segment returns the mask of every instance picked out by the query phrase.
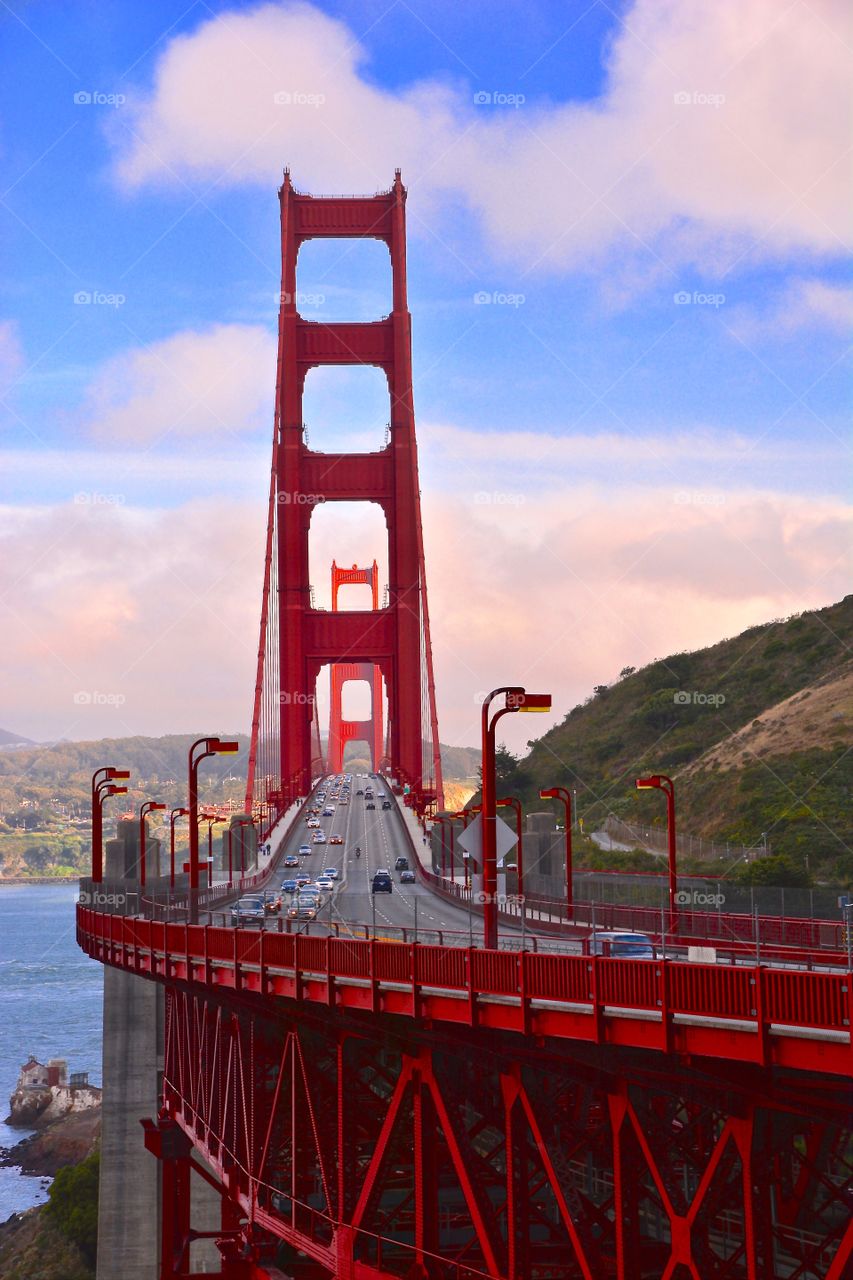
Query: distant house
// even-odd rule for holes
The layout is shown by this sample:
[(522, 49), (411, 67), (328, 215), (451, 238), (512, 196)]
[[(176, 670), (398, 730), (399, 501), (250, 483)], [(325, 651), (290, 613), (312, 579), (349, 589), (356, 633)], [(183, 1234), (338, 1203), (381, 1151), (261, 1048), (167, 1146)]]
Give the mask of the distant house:
[(31, 1056), (27, 1063), (22, 1066), (19, 1077), (18, 1088), (34, 1088), (68, 1087), (68, 1073), (66, 1060), (60, 1059), (51, 1059), (46, 1066)]

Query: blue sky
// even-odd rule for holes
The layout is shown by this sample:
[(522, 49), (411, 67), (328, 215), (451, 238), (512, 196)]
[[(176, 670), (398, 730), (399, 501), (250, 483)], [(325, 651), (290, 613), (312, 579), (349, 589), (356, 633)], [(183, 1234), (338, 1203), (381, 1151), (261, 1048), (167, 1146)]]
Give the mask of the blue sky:
[[(845, 6), (832, 0), (779, 12), (763, 0), (747, 0), (734, 33), (713, 3), (385, 3), (339, 4), (27, 4), (5, 10), (0, 106), (4, 177), (0, 370), (5, 370), (0, 498), (11, 579), (0, 584), (11, 624), (49, 645), (42, 699), (9, 706), (9, 727), (36, 737), (119, 731), (113, 704), (81, 719), (71, 694), (105, 679), (126, 695), (121, 732), (196, 727), (202, 711), (181, 674), (203, 639), (230, 689), (222, 701), (228, 725), (245, 727), (274, 378), (271, 358), (278, 284), (277, 183), (286, 162), (303, 190), (374, 189), (401, 163), (409, 190), (409, 289), (440, 697), (452, 740), (473, 740), (469, 716), (453, 710), (502, 657), (490, 638), (513, 593), (506, 567), (554, 551), (566, 576), (612, 556), (560, 604), (548, 572), (512, 624), (516, 658), (552, 682), (564, 708), (617, 670), (778, 614), (831, 601), (844, 590), (840, 560), (849, 491), (849, 347), (852, 312), (842, 159), (850, 140), (842, 60)], [(309, 246), (299, 276), (307, 315), (364, 318), (384, 311), (389, 276), (384, 248), (368, 243), (341, 257), (338, 246)], [(337, 388), (319, 378), (312, 406), (317, 441), (382, 441), (381, 390), (366, 377)], [(647, 565), (659, 539), (688, 547), (656, 622), (625, 623), (625, 591), (649, 592), (632, 554)], [(207, 568), (193, 577), (196, 604), (175, 628), (175, 599), (215, 506), (239, 533), (239, 569), (228, 541), (207, 547)], [(376, 555), (376, 527), (345, 512), (341, 535), (325, 533), (317, 558)], [(550, 608), (577, 650), (569, 672), (544, 653), (524, 617)], [(105, 649), (78, 636), (73, 595), (95, 587)], [(166, 639), (118, 665), (147, 613)], [(737, 564), (737, 543), (764, 568), (722, 581), (719, 563)], [(14, 687), (33, 659), (24, 643), (5, 660)], [(463, 619), (450, 584), (464, 577), (476, 626)], [(315, 105), (274, 106), (272, 88), (315, 97)], [(162, 703), (144, 696), (145, 682), (164, 685)], [(485, 589), (477, 556), (485, 556), (495, 582)]]

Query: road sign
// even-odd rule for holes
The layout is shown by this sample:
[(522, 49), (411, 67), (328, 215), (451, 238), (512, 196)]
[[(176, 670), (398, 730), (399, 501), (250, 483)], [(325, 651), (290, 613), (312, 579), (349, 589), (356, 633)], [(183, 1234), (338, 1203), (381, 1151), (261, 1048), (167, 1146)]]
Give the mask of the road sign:
[[(482, 859), (482, 817), (478, 814), (474, 821), (456, 839), (456, 843), (478, 860)], [(512, 830), (501, 818), (496, 817), (496, 857), (499, 862), (517, 843), (517, 836)]]

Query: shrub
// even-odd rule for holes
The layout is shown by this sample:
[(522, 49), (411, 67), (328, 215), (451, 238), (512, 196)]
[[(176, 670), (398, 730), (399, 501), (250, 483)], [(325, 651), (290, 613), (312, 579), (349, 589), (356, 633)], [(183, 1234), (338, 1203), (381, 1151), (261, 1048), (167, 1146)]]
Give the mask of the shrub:
[(44, 1209), (44, 1213), (62, 1235), (76, 1245), (87, 1260), (93, 1263), (96, 1255), (97, 1241), (99, 1168), (99, 1152), (95, 1151), (79, 1164), (60, 1168), (49, 1190), (49, 1199)]

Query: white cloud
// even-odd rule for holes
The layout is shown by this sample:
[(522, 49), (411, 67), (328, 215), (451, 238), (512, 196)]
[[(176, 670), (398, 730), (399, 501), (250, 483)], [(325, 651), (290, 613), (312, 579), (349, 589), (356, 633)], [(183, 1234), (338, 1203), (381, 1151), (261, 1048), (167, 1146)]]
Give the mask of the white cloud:
[(276, 182), (287, 159), (301, 188), (322, 192), (386, 187), (395, 166), (402, 166), (411, 194), (411, 228), (454, 216), (461, 201), (479, 217), (493, 252), (524, 270), (537, 265), (555, 269), (579, 266), (613, 247), (674, 264), (693, 261), (709, 271), (721, 271), (757, 246), (759, 254), (811, 253), (834, 256), (849, 249), (846, 170), (851, 90), (847, 52), (853, 13), (844, 0), (818, 0), (781, 7), (773, 0), (742, 0), (735, 11), (715, 0), (637, 0), (617, 28), (607, 59), (606, 88), (595, 102), (545, 106), (530, 100), (517, 109), (474, 103), (474, 91), (492, 87), (421, 82), (395, 91), (379, 88), (365, 71), (366, 53), (348, 27), (306, 4), (266, 4), (251, 11), (222, 13), (169, 43), (158, 64), (152, 93), (137, 109), (132, 131), (121, 135), (118, 171), (127, 185), (195, 178), (220, 184)]
[(848, 340), (853, 332), (853, 288), (813, 278), (792, 280), (780, 295), (762, 309), (746, 306), (735, 308), (730, 316), (732, 330), (743, 340), (748, 342), (782, 338), (787, 339), (797, 336), (804, 330), (819, 329), (839, 334)]
[(104, 363), (93, 378), (80, 413), (82, 425), (97, 440), (114, 443), (146, 443), (169, 437), (175, 440), (190, 437), (207, 439), (241, 435), (272, 422), (273, 407), (271, 387), (276, 355), (276, 336), (261, 326), (221, 324), (202, 332), (186, 330), (143, 347), (130, 349)]

